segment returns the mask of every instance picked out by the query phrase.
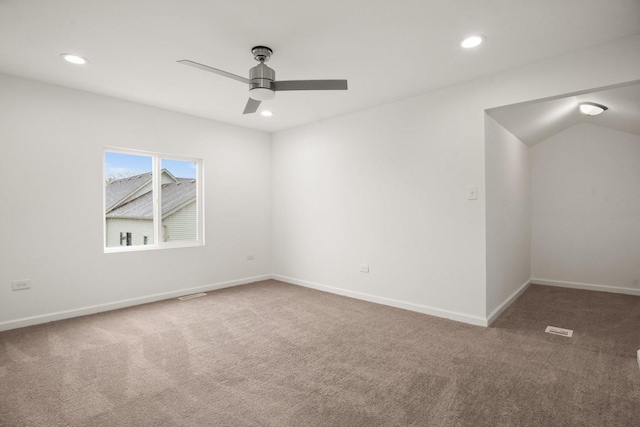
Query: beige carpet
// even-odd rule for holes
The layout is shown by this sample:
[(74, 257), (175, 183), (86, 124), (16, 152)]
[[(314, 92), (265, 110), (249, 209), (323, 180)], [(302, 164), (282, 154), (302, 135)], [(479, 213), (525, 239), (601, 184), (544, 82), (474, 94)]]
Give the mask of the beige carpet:
[[(533, 285), (489, 328), (478, 327), (271, 281), (211, 292), (207, 297), (186, 301), (173, 300), (0, 333), (0, 426), (521, 426), (640, 426), (640, 373), (634, 354), (640, 346), (640, 297), (554, 288)], [(576, 330), (573, 339), (543, 333), (547, 324)]]

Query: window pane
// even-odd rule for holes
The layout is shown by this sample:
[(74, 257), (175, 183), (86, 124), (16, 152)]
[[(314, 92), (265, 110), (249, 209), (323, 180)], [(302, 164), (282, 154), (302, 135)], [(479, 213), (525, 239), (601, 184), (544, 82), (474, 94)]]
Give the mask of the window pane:
[(162, 219), (161, 238), (163, 242), (191, 240), (197, 240), (197, 187), (196, 183), (197, 171), (197, 166), (195, 162), (161, 159), (162, 174), (161, 195), (161, 215)]
[(152, 156), (105, 152), (105, 203), (106, 247), (131, 246), (153, 244), (154, 231), (153, 214)]

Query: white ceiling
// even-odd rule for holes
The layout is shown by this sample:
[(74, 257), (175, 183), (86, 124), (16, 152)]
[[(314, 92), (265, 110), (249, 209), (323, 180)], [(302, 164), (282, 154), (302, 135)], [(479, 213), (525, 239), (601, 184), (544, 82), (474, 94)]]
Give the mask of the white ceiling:
[[(299, 0), (89, 0), (0, 0), (0, 72), (126, 99), (251, 128), (274, 131), (352, 112), (575, 50), (640, 33), (640, 0), (404, 0), (400, 1), (340, 0), (307, 1)], [(248, 96), (244, 84), (176, 63), (178, 59), (189, 59), (245, 76), (255, 63), (249, 51), (255, 45), (267, 45), (275, 51), (269, 65), (276, 70), (278, 80), (348, 78), (348, 92), (279, 92), (275, 100), (262, 103), (274, 112), (273, 118), (241, 114)], [(463, 50), (456, 45), (466, 34), (481, 33), (487, 37), (486, 43), (476, 50)], [(88, 57), (90, 64), (83, 67), (68, 65), (58, 56), (65, 51)]]
[[(488, 114), (525, 144), (532, 146), (570, 127), (580, 123), (589, 123), (633, 134), (640, 135), (640, 83), (628, 85), (575, 95), (497, 108), (488, 110)], [(609, 109), (597, 116), (587, 116), (580, 113), (578, 106), (580, 102), (594, 102), (605, 106)]]

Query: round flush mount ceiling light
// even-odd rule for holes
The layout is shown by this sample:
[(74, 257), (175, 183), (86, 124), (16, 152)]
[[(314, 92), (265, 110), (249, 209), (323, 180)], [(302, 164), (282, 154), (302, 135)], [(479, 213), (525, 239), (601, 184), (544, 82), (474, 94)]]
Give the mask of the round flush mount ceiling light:
[(460, 46), (464, 48), (471, 48), (479, 46), (484, 41), (485, 37), (483, 35), (475, 34), (477, 35), (472, 35), (465, 38), (460, 42)]
[(579, 104), (580, 112), (585, 115), (590, 116), (595, 116), (600, 114), (609, 108), (600, 104), (589, 102), (583, 102)]
[(86, 58), (73, 54), (68, 53), (64, 53), (60, 55), (62, 56), (61, 57), (68, 62), (77, 65), (84, 65), (88, 63), (88, 61)]
[(266, 117), (270, 117), (273, 116), (273, 112), (266, 110), (265, 110), (261, 112), (261, 115)]

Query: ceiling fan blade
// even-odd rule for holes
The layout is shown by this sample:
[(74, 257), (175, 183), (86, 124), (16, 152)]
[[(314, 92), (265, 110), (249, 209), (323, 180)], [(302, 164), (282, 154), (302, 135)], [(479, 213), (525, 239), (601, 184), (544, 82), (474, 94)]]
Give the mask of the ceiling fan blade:
[(284, 91), (307, 90), (347, 90), (347, 80), (296, 80), (292, 81), (273, 81), (273, 87), (275, 91)]
[(187, 60), (180, 60), (176, 62), (186, 65), (201, 69), (210, 72), (226, 77), (237, 80), (244, 83), (249, 84), (249, 79), (240, 76), (221, 70), (211, 67), (193, 61)]
[(261, 101), (257, 100), (252, 99), (254, 98), (249, 98), (245, 108), (243, 112), (243, 114), (248, 114), (255, 113), (259, 107), (261, 103)]

